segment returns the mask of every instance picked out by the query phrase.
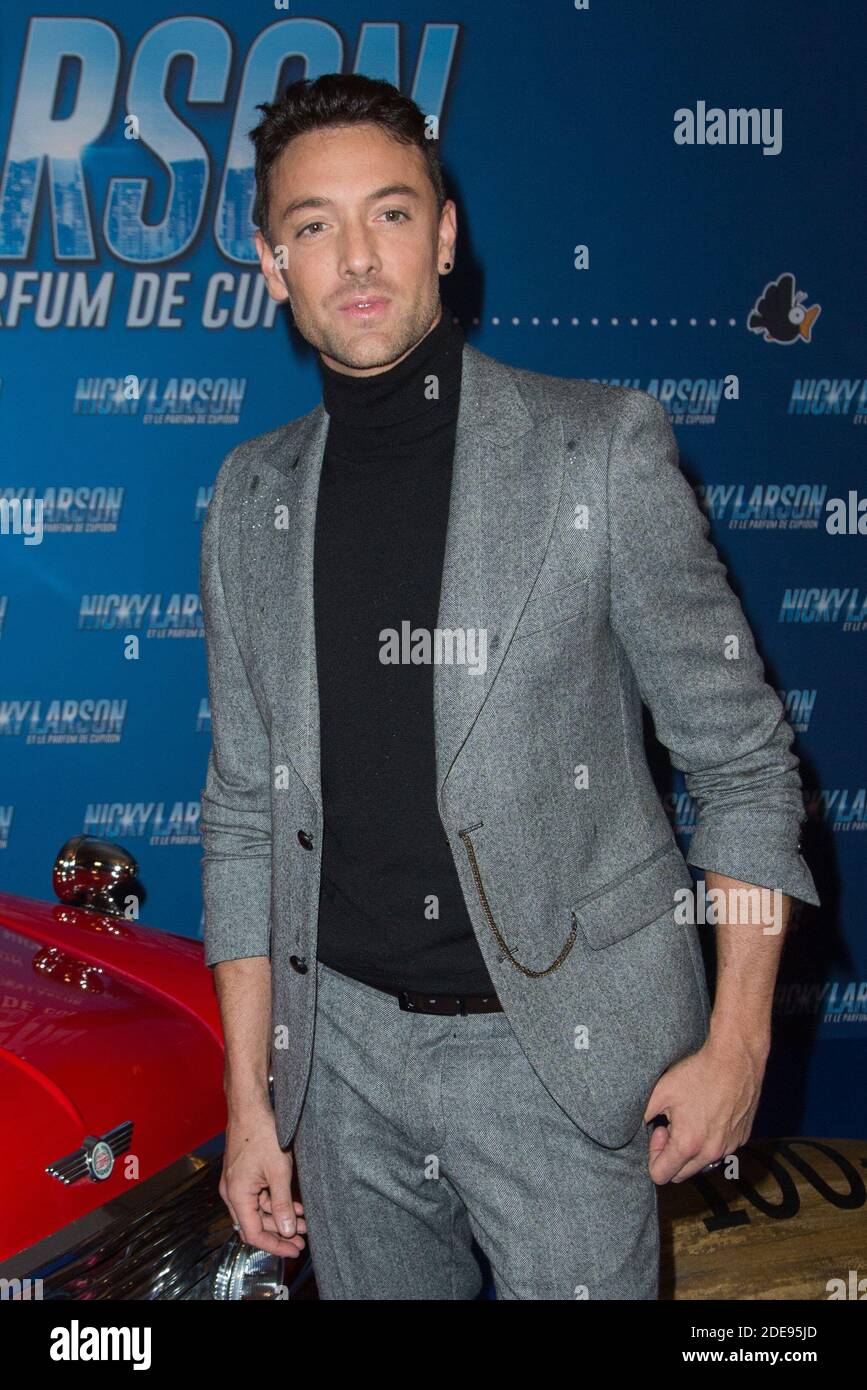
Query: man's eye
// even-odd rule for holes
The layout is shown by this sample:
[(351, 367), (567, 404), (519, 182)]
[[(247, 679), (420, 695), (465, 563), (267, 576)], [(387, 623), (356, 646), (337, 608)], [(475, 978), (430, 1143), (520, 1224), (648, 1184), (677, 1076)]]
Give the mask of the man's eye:
[[(303, 237), (314, 228), (323, 226), (323, 222), (314, 222), (303, 227), (296, 235), (296, 239)], [(386, 209), (382, 216), (388, 216), (396, 213), (398, 217), (404, 220), (410, 220), (408, 215), (404, 210), (392, 208), (393, 209)]]

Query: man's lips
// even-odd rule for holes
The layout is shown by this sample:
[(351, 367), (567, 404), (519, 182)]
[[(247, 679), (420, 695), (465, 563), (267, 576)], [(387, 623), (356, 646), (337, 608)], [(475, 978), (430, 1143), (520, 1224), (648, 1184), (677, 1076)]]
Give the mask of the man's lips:
[(339, 306), (341, 312), (348, 313), (351, 317), (362, 318), (372, 317), (382, 312), (390, 302), (388, 298), (380, 296), (372, 296), (368, 299), (357, 296)]

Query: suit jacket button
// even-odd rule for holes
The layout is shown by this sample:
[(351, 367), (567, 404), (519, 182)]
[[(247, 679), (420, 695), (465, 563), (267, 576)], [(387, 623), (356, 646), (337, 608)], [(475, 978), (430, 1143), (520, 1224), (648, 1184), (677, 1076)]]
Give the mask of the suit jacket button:
[(298, 973), (304, 975), (307, 971), (308, 967), (304, 958), (293, 955), (289, 959), (290, 966)]
[(305, 849), (312, 850), (313, 846), (312, 838), (308, 832), (302, 829), (298, 831), (297, 836), (299, 842)]

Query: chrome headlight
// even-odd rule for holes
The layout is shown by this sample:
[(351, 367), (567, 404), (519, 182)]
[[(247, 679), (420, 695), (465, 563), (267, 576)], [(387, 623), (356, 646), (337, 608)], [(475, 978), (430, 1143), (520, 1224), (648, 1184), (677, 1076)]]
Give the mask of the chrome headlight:
[(245, 1242), (236, 1234), (223, 1247), (214, 1282), (213, 1299), (218, 1300), (237, 1300), (252, 1301), (285, 1299), (285, 1257), (264, 1251)]

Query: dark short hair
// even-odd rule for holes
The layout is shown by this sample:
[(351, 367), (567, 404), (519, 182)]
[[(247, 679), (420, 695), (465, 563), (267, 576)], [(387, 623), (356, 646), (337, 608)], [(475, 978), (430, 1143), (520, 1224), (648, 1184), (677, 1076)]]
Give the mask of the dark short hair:
[(423, 155), (429, 177), (434, 189), (438, 217), (446, 199), (437, 140), (426, 138), (425, 116), (416, 103), (386, 81), (355, 74), (327, 73), (314, 80), (307, 78), (291, 83), (275, 103), (260, 103), (256, 108), (264, 113), (260, 123), (248, 133), (255, 147), (255, 172), (256, 192), (253, 209), (253, 221), (270, 243), (269, 229), (270, 197), (269, 181), (271, 168), (293, 138), (313, 130), (366, 123), (374, 123), (399, 143), (415, 145)]

